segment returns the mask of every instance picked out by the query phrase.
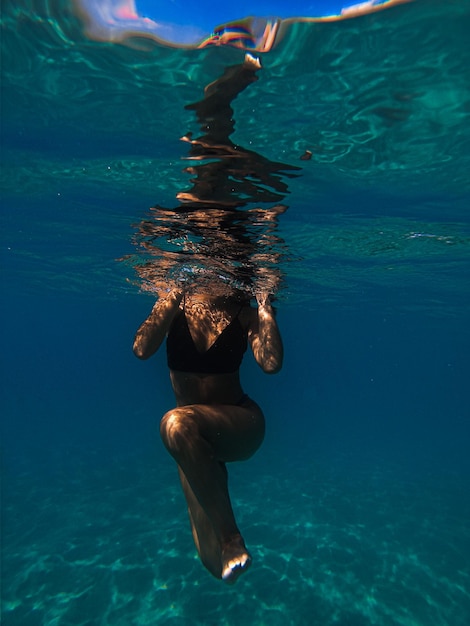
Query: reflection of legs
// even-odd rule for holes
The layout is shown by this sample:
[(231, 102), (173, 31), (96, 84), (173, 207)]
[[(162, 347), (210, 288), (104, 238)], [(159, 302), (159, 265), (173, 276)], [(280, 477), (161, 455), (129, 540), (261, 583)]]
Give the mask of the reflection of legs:
[(245, 89), (252, 83), (258, 80), (256, 73), (261, 67), (259, 60), (248, 53), (243, 63), (226, 68), (222, 76), (205, 87), (203, 100), (184, 106), (188, 110), (195, 110), (204, 135), (200, 138), (204, 143), (213, 144), (232, 145), (229, 139), (234, 130), (233, 110), (230, 103)]
[(214, 96), (230, 101), (232, 100), (251, 83), (259, 79), (254, 74), (261, 69), (261, 64), (259, 58), (247, 53), (243, 63), (231, 66), (226, 68), (222, 76), (206, 86), (204, 90), (205, 101)]
[(194, 539), (204, 565), (216, 576), (231, 582), (248, 566), (251, 559), (236, 524), (228, 492), (227, 475), (224, 462), (245, 459), (252, 455), (260, 445), (264, 434), (264, 419), (260, 410), (255, 403), (249, 402), (246, 407), (197, 405), (176, 408), (165, 415), (161, 424), (161, 434), (166, 447), (179, 465), (183, 488), (189, 508)]

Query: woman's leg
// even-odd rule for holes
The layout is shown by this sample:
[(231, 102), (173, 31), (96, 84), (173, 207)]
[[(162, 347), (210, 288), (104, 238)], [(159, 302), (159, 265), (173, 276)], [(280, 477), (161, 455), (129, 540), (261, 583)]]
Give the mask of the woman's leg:
[(188, 506), (188, 511), (193, 538), (200, 558), (205, 567), (209, 570), (211, 574), (220, 579), (222, 566), (222, 556), (220, 543), (216, 535), (211, 521), (197, 500), (181, 468), (178, 468), (182, 487)]
[(225, 462), (247, 459), (259, 448), (264, 436), (264, 418), (260, 409), (254, 402), (248, 400), (243, 406), (221, 405), (192, 405), (176, 408), (166, 414), (162, 420), (160, 429), (163, 442), (177, 463), (184, 478), (182, 484), (188, 504), (196, 545), (204, 563), (212, 573), (231, 582), (249, 565), (250, 558), (236, 523), (229, 495)]

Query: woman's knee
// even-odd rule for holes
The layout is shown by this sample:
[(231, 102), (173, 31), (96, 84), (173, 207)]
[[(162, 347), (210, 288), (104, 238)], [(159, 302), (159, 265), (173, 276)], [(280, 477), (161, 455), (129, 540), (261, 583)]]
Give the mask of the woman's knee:
[(192, 417), (187, 408), (183, 409), (176, 408), (167, 412), (160, 421), (160, 435), (165, 446), (171, 454), (176, 454), (186, 445), (184, 444), (197, 434), (197, 423)]

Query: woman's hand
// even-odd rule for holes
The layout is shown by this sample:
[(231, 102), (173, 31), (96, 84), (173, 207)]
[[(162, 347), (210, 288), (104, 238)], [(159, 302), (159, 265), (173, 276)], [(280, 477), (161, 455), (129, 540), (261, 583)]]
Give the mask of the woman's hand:
[(264, 307), (268, 305), (270, 306), (269, 293), (267, 292), (261, 292), (256, 294), (256, 299), (259, 307)]
[(155, 303), (150, 314), (138, 330), (135, 337), (133, 348), (134, 354), (141, 359), (146, 359), (156, 352), (162, 343), (177, 312), (184, 293), (179, 289), (172, 289), (168, 292), (165, 292)]
[(249, 331), (249, 339), (256, 361), (266, 373), (276, 373), (281, 369), (283, 358), (283, 349), (282, 342), (275, 318), (273, 309), (271, 305), (268, 292), (264, 291), (256, 294), (256, 298), (258, 305), (258, 312), (256, 321)]

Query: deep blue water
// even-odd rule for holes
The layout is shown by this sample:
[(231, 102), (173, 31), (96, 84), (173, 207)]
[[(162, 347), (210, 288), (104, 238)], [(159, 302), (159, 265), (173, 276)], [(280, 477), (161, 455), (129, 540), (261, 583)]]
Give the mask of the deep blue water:
[[(269, 426), (263, 447), (252, 460), (229, 468), (236, 515), (254, 559), (251, 570), (232, 589), (211, 578), (197, 559), (175, 470), (158, 437), (158, 420), (173, 404), (163, 352), (144, 364), (132, 355), (133, 334), (152, 306), (153, 297), (136, 286), (132, 267), (115, 259), (136, 252), (131, 236), (151, 205), (174, 206), (176, 193), (190, 186), (182, 164), (188, 148), (178, 139), (196, 124), (184, 105), (199, 99), (204, 86), (244, 56), (238, 48), (142, 50), (88, 40), (62, 3), (4, 3), (2, 20), (2, 414), (2, 625), (168, 625), (465, 626), (470, 622), (470, 408), (469, 169), (468, 1), (449, 6), (423, 1), (360, 18), (326, 24), (293, 23), (273, 50), (263, 55), (259, 81), (236, 99), (236, 142), (268, 158), (301, 167), (299, 178), (289, 179), (288, 210), (279, 220), (279, 232), (290, 253), (280, 262), (286, 285), (276, 301), (286, 351), (283, 370), (274, 377), (263, 375), (249, 355), (241, 368), (245, 390), (263, 406)], [(307, 149), (314, 153), (308, 162), (298, 158)]]

